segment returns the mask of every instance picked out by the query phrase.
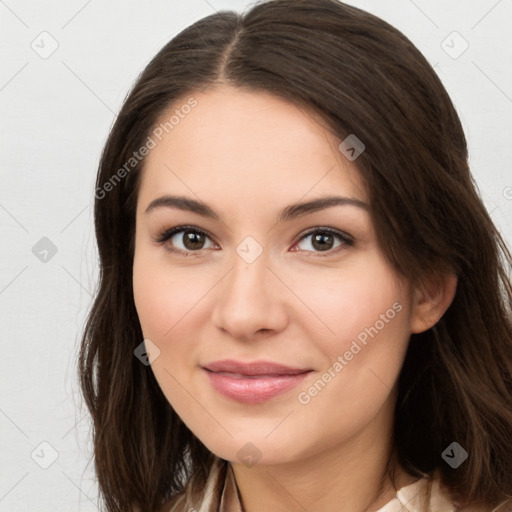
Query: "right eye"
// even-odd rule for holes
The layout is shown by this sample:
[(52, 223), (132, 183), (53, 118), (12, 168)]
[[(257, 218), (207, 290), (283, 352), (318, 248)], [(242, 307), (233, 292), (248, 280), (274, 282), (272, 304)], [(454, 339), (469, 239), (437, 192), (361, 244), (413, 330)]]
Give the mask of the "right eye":
[[(186, 256), (193, 253), (196, 253), (204, 249), (205, 240), (210, 240), (209, 236), (205, 231), (193, 226), (178, 226), (162, 231), (155, 240), (155, 242), (164, 245), (167, 250)], [(210, 248), (216, 245), (212, 243), (212, 245), (205, 248)], [(179, 247), (180, 243), (182, 247)]]

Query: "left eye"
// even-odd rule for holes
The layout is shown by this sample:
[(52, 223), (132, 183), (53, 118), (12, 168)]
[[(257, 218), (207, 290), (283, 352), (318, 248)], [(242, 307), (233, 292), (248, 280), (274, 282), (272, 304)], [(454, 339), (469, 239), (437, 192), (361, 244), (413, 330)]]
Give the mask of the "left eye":
[[(305, 242), (304, 246), (299, 250), (305, 250), (309, 252), (312, 248), (314, 252), (338, 252), (332, 250), (347, 245), (352, 245), (353, 241), (348, 236), (334, 230), (322, 228), (324, 229), (317, 229), (304, 235), (296, 246), (300, 246), (300, 243)], [(334, 245), (336, 237), (341, 241), (338, 245)], [(311, 240), (307, 242), (308, 238)]]

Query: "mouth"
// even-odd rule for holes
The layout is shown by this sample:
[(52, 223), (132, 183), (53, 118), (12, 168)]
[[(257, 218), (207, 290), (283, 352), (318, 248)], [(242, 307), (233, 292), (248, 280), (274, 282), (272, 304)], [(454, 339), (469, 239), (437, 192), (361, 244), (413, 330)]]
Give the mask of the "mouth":
[(308, 376), (313, 370), (308, 368), (293, 368), (275, 363), (266, 362), (243, 363), (230, 360), (223, 360), (202, 367), (214, 390), (226, 397), (239, 402), (250, 404), (256, 404), (265, 402), (294, 388)]
[(291, 367), (278, 363), (266, 361), (256, 361), (246, 363), (239, 361), (227, 359), (209, 363), (203, 366), (204, 369), (217, 373), (225, 372), (223, 373), (238, 374), (244, 376), (261, 376), (284, 375), (294, 375), (306, 372), (311, 370), (311, 368)]

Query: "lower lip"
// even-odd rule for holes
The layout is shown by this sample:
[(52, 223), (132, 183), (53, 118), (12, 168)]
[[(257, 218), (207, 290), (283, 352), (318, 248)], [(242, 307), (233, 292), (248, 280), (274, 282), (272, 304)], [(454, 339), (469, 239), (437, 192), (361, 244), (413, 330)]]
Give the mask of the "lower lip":
[(264, 402), (272, 398), (285, 393), (295, 387), (305, 379), (312, 371), (294, 375), (284, 375), (253, 377), (234, 377), (223, 374), (213, 372), (203, 369), (207, 374), (214, 389), (225, 396), (240, 402), (256, 404)]

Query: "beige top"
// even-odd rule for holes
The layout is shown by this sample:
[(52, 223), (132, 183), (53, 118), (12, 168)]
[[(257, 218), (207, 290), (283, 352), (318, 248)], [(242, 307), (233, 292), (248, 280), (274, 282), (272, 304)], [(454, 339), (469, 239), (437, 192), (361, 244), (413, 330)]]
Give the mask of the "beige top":
[[(192, 478), (186, 487), (184, 492), (165, 504), (160, 512), (243, 512), (238, 489), (231, 464), (213, 455), (214, 461), (206, 485), (199, 489)], [(424, 477), (409, 485), (404, 487), (397, 491), (396, 497), (380, 508), (377, 512), (459, 512), (503, 512), (512, 511), (512, 508), (498, 507), (494, 509), (482, 509), (470, 508), (458, 509), (450, 500), (447, 493), (442, 487), (439, 479)]]

